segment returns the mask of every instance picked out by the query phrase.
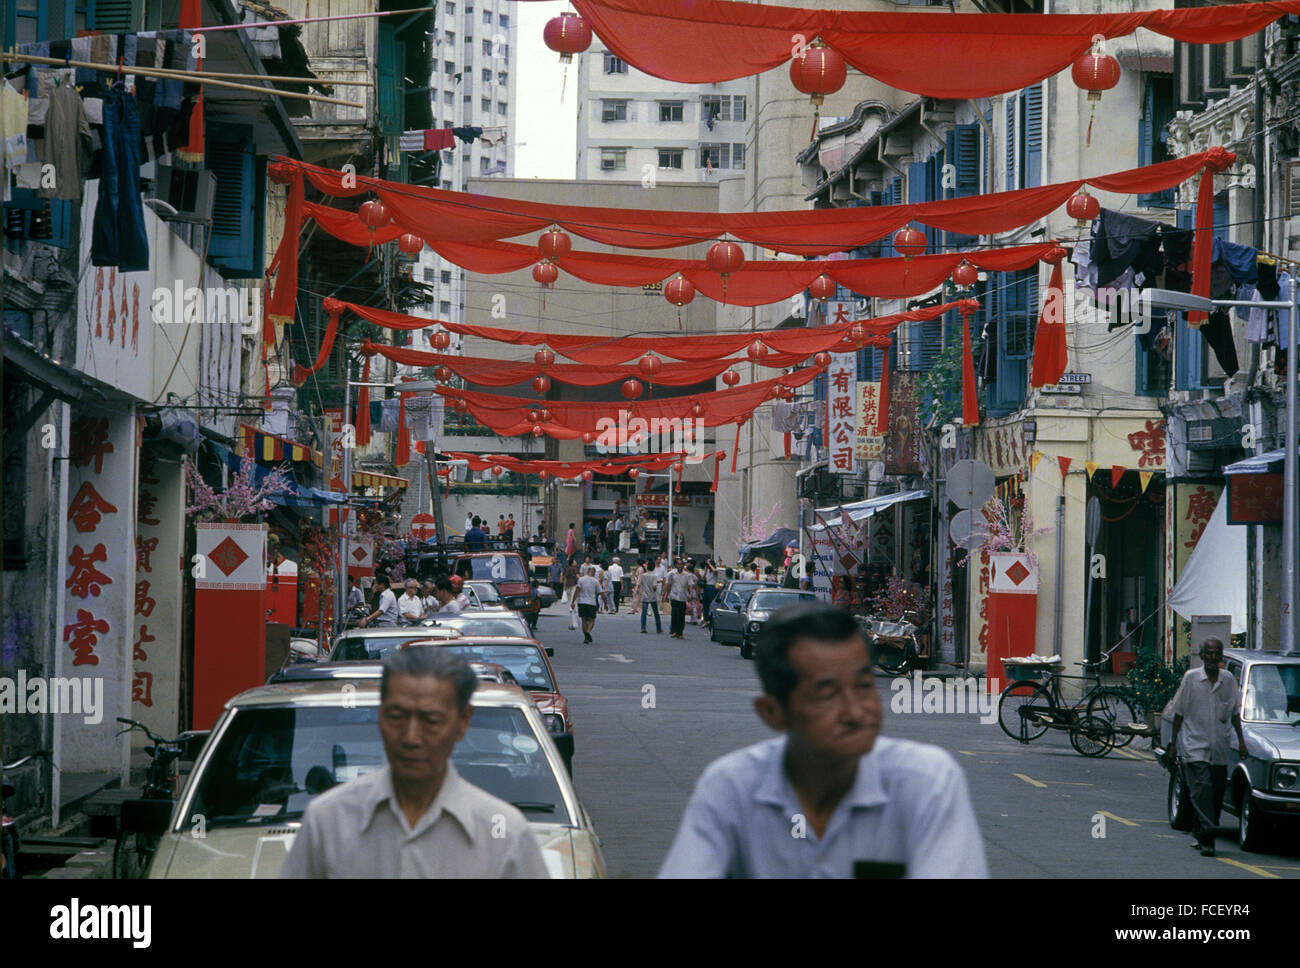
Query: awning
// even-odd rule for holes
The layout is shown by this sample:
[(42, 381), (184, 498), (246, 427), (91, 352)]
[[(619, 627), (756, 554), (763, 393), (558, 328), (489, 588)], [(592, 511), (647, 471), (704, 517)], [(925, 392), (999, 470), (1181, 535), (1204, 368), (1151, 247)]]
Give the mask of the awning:
[(240, 423), (237, 433), (237, 447), (239, 452), (257, 460), (270, 461), (309, 461), (317, 467), (323, 466), (321, 453), (305, 445), (291, 441), (249, 425)]
[(387, 487), (404, 488), (409, 486), (409, 481), (403, 478), (371, 472), (362, 472), (358, 471), (353, 474), (352, 486), (355, 488), (360, 487), (369, 487), (378, 488)]
[[(290, 480), (291, 491), (269, 495), (267, 499), (278, 506), (287, 507), (317, 507), (341, 504), (347, 500), (347, 496), (341, 492), (326, 491), (316, 488), (301, 486)], [(215, 450), (220, 459), (235, 473), (241, 472), (243, 458), (225, 446), (211, 441), (205, 442)], [(259, 484), (275, 471), (254, 464), (254, 483)]]
[[(843, 510), (852, 522), (859, 522), (879, 511), (898, 503), (930, 497), (930, 492), (925, 490), (913, 490), (842, 505)], [(836, 527), (841, 524), (840, 515), (841, 505), (824, 508), (818, 508), (815, 513), (820, 518), (825, 520), (825, 526), (820, 519), (815, 521), (810, 530), (820, 530), (824, 527)], [(827, 515), (836, 515), (828, 519)]]
[(790, 529), (778, 528), (763, 541), (742, 544), (739, 548), (742, 563), (748, 563), (749, 559), (756, 556), (768, 557), (769, 554), (778, 554), (784, 558), (784, 549), (791, 545), (797, 546), (799, 542), (798, 532)]
[(1227, 522), (1227, 491), (1221, 495), (1213, 513), (1173, 589), (1168, 596), (1166, 604), (1184, 618), (1190, 620), (1193, 615), (1230, 615), (1232, 634), (1244, 633), (1247, 629), (1247, 528), (1229, 526)]
[(1281, 471), (1284, 463), (1285, 452), (1282, 448), (1259, 455), (1241, 460), (1225, 467), (1223, 472), (1225, 476), (1237, 474), (1258, 474), (1275, 473)]

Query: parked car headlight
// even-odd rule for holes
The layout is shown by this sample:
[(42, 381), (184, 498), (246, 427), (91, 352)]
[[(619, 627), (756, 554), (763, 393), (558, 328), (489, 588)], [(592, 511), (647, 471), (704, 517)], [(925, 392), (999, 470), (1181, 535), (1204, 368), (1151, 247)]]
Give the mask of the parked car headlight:
[(558, 714), (544, 714), (544, 719), (550, 733), (555, 734), (561, 734), (565, 732), (565, 727), (563, 717)]
[(770, 611), (757, 611), (750, 613), (751, 623), (760, 623), (766, 621), (770, 615)]
[(1279, 764), (1274, 767), (1273, 776), (1273, 785), (1275, 789), (1290, 792), (1300, 791), (1300, 767), (1292, 764)]

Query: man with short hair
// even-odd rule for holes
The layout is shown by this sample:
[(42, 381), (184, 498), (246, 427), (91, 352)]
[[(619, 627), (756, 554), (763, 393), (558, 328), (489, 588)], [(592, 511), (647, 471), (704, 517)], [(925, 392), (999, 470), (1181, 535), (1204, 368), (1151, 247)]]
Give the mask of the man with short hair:
[(506, 518), (505, 538), (509, 541), (513, 541), (514, 537), (514, 530), (516, 526), (516, 522), (512, 512)]
[(364, 605), (364, 595), (358, 586), (356, 576), (349, 574), (348, 579), (348, 590), (345, 609), (349, 610), (358, 605)]
[(487, 540), (487, 535), (482, 526), (482, 522), (480, 518), (476, 516), (472, 520), (472, 527), (466, 534), (466, 542), (468, 551), (483, 551)]
[(365, 627), (373, 620), (376, 627), (394, 627), (398, 624), (399, 614), (396, 597), (389, 587), (389, 579), (385, 575), (380, 575), (375, 578), (374, 587), (378, 590), (375, 602), (376, 610), (360, 621), (360, 626)]
[(504, 539), (506, 532), (506, 523), (504, 515), (499, 515), (497, 525), (497, 534), (499, 539)]
[(423, 583), (421, 595), (426, 614), (430, 614), (439, 608), (439, 603), (434, 593), (434, 581), (427, 580)]
[(595, 576), (595, 566), (588, 566), (578, 581), (574, 599), (579, 616), (584, 637), (584, 645), (594, 642), (591, 633), (595, 622), (601, 585)]
[(457, 598), (457, 594), (451, 579), (445, 575), (438, 578), (434, 585), (434, 595), (438, 604), (437, 614), (456, 614), (462, 611), (462, 607)]
[(694, 573), (685, 571), (683, 559), (679, 559), (675, 570), (668, 575), (668, 596), (671, 610), (670, 637), (684, 639), (684, 634), (686, 607), (696, 580)]
[(1194, 846), (1206, 857), (1215, 857), (1215, 839), (1227, 783), (1228, 751), (1228, 727), (1230, 722), (1238, 740), (1240, 755), (1244, 758), (1247, 752), (1239, 711), (1237, 682), (1231, 673), (1221, 668), (1224, 646), (1219, 638), (1211, 637), (1203, 641), (1199, 652), (1203, 665), (1184, 674), (1172, 703), (1173, 723), (1166, 759), (1179, 754), (1178, 738), (1182, 736), (1181, 758), (1167, 766), (1182, 770), (1193, 811)]
[(662, 626), (659, 608), (659, 598), (661, 579), (657, 568), (653, 570), (645, 568), (639, 578), (641, 589), (641, 634), (647, 634), (646, 615), (648, 610), (653, 612), (655, 620), (657, 634), (662, 634)]
[(467, 512), (467, 515), (464, 528), (466, 535), (474, 526), (474, 518), (471, 512)]
[(610, 581), (613, 601), (613, 613), (617, 614), (621, 606), (622, 592), (622, 585), (624, 574), (623, 569), (620, 563), (620, 558), (615, 556), (607, 572)]
[(455, 652), (433, 646), (416, 646), (392, 652), (383, 663), (378, 724), (388, 764), (318, 795), (308, 803), (290, 851), (280, 871), (280, 878), (396, 878), (425, 877), (546, 878), (548, 870), (526, 818), (518, 809), (463, 780), (450, 759), (454, 748), (467, 733), (472, 717), (470, 700), (478, 681), (467, 661)]
[(871, 651), (853, 616), (820, 602), (804, 602), (783, 608), (770, 618), (759, 638), (756, 665), (764, 693), (754, 701), (759, 719), (783, 735), (728, 754), (707, 767), (695, 788), (659, 877), (851, 877), (970, 878), (987, 876), (984, 848), (963, 772), (949, 753), (935, 746), (879, 736), (883, 706), (875, 685)]
[(401, 619), (411, 624), (419, 622), (424, 616), (424, 606), (419, 594), (419, 585), (415, 579), (408, 579), (405, 584), (405, 591), (398, 601), (398, 608)]

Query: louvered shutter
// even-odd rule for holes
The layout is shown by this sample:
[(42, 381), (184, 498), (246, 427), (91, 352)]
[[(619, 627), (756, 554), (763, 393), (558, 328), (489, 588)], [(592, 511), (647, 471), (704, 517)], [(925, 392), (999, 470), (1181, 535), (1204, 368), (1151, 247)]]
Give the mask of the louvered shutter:
[(1042, 183), (1043, 110), (1042, 95), (1042, 83), (1026, 89), (1022, 94), (1024, 127), (1024, 171), (1021, 178), (1021, 185), (1026, 188), (1039, 187)]

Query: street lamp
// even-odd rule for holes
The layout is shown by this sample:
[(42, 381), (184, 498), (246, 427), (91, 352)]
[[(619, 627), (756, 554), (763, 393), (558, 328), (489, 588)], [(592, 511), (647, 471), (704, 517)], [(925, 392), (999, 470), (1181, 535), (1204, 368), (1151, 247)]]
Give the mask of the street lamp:
[(1287, 650), (1295, 647), (1295, 609), (1300, 602), (1300, 586), (1297, 582), (1297, 503), (1297, 378), (1296, 343), (1297, 314), (1300, 310), (1300, 286), (1294, 278), (1289, 282), (1289, 295), (1285, 301), (1213, 300), (1187, 293), (1158, 289), (1144, 290), (1140, 297), (1149, 307), (1209, 313), (1218, 308), (1245, 307), (1255, 309), (1287, 311), (1286, 344), (1288, 349), (1286, 385), (1286, 422), (1284, 452), (1283, 564), (1282, 647)]

